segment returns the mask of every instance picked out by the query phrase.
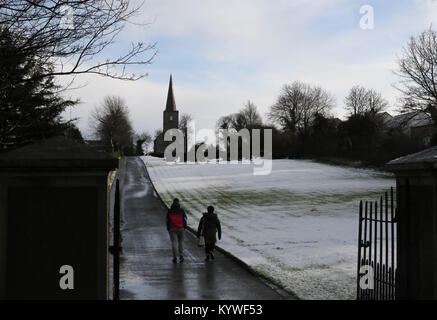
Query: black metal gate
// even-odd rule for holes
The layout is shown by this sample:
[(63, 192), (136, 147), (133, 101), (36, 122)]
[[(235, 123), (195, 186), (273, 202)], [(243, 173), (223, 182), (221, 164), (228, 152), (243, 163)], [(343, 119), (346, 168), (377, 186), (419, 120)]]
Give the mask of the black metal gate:
[(395, 300), (396, 254), (396, 230), (395, 205), (394, 201), (393, 188), (391, 188), (390, 192), (380, 197), (379, 201), (360, 201), (359, 218), (358, 243), (357, 289), (357, 300)]
[(114, 285), (113, 292), (113, 300), (119, 300), (120, 276), (120, 217), (120, 196), (119, 185), (119, 181), (117, 178), (116, 183), (115, 197), (114, 212), (114, 232), (113, 239), (114, 257), (113, 264), (114, 262), (113, 277), (113, 281)]
[(120, 278), (120, 253), (122, 248), (121, 245), (120, 220), (120, 193), (119, 180), (120, 179), (116, 178), (115, 185), (115, 189), (113, 213), (113, 232), (112, 236), (113, 240), (113, 244), (109, 246), (109, 252), (113, 255), (112, 276), (113, 274), (112, 283), (112, 292), (113, 300), (119, 300)]

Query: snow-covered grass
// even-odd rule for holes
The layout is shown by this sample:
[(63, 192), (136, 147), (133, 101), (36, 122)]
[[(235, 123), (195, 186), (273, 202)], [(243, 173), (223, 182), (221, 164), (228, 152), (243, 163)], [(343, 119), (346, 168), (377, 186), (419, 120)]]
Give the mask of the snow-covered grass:
[(240, 258), (259, 272), (273, 279), (302, 298), (307, 299), (354, 299), (356, 287), (357, 237), (359, 199), (376, 200), (382, 193), (395, 184), (392, 175), (369, 170), (339, 167), (302, 160), (274, 160), (272, 174), (263, 176), (254, 176), (252, 165), (232, 164), (221, 165), (215, 164), (168, 164), (161, 159), (150, 157), (143, 157), (154, 185), (166, 203), (170, 204), (173, 198), (178, 197), (189, 215), (189, 225), (194, 228), (208, 205), (214, 205), (222, 224), (223, 236), (218, 245)]

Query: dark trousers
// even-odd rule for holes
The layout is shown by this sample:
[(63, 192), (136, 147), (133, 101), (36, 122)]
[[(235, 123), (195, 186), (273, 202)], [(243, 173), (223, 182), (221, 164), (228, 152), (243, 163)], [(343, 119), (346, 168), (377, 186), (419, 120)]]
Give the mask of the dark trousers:
[(205, 246), (205, 253), (207, 254), (213, 252), (213, 251), (215, 247), (215, 243), (206, 243)]
[(183, 248), (184, 236), (185, 230), (182, 228), (173, 228), (175, 229), (170, 229), (169, 232), (170, 237), (172, 246), (173, 257), (176, 259), (178, 252), (180, 256), (183, 256)]

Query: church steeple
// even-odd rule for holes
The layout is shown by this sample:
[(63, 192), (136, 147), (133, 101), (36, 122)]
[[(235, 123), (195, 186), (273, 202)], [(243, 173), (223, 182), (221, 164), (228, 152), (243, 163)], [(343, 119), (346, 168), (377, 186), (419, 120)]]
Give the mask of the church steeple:
[(176, 108), (176, 105), (174, 97), (173, 90), (172, 76), (171, 74), (170, 78), (168, 91), (166, 107), (163, 113), (163, 133), (167, 132), (167, 130), (172, 129), (177, 129), (179, 125), (179, 114)]
[(170, 75), (170, 78), (168, 91), (166, 107), (166, 111), (176, 111), (176, 105), (173, 92), (172, 83), (172, 75)]
[(163, 112), (163, 132), (155, 139), (154, 144), (154, 150), (155, 154), (163, 156), (166, 148), (171, 142), (169, 141), (164, 141), (164, 136), (167, 131), (171, 129), (179, 129), (179, 112), (176, 108), (176, 104), (175, 102), (173, 90), (172, 75), (170, 75), (169, 85), (165, 110)]

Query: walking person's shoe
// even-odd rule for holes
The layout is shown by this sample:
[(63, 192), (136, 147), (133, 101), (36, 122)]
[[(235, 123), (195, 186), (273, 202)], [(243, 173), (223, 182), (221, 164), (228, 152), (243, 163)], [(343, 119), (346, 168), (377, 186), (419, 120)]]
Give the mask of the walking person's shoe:
[(181, 254), (180, 258), (180, 262), (183, 262), (184, 260), (184, 258)]
[(210, 256), (209, 252), (206, 256), (205, 261), (209, 261), (210, 260)]
[(177, 259), (175, 256), (172, 260), (173, 263), (177, 263)]

